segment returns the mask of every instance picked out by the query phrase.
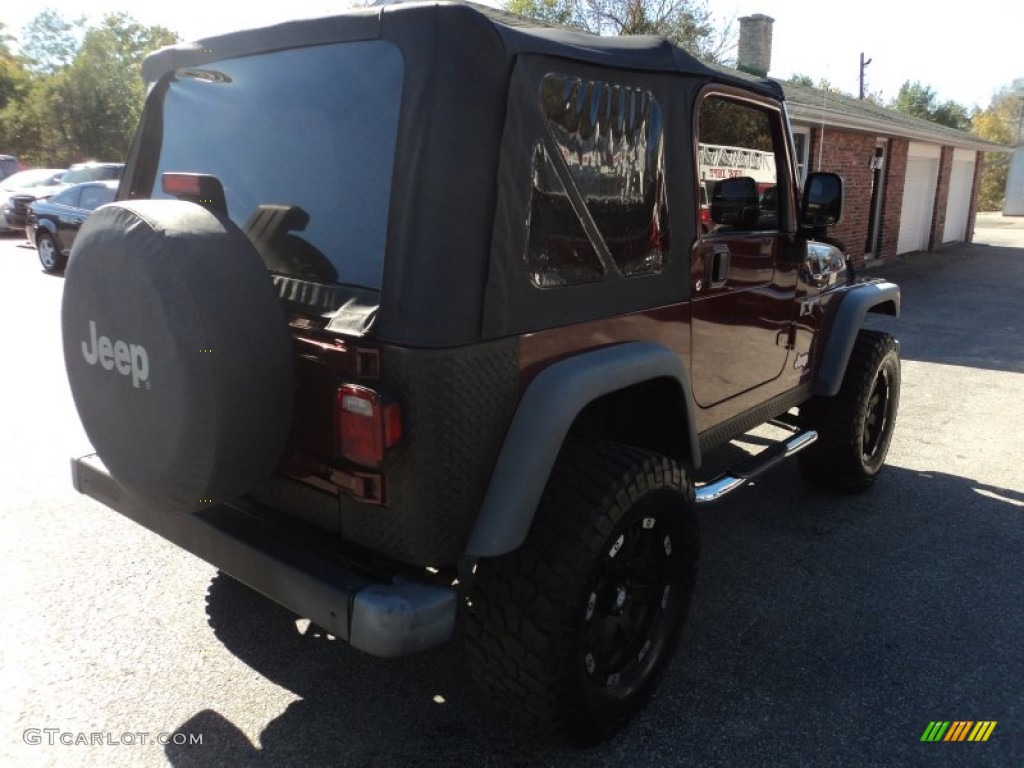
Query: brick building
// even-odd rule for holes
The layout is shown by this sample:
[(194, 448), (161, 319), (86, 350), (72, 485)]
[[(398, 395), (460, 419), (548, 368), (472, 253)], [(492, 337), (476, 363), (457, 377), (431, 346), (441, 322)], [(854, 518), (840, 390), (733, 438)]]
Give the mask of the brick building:
[[(817, 170), (837, 172), (843, 176), (846, 188), (845, 220), (831, 233), (845, 244), (849, 255), (856, 264), (879, 262), (910, 251), (932, 251), (952, 242), (968, 242), (972, 240), (979, 180), (985, 152), (1010, 150), (1006, 147), (988, 142), (964, 132), (899, 113), (868, 101), (783, 82), (794, 132), (801, 175)], [(770, 72), (772, 19), (762, 14), (740, 18), (739, 69), (760, 76)]]

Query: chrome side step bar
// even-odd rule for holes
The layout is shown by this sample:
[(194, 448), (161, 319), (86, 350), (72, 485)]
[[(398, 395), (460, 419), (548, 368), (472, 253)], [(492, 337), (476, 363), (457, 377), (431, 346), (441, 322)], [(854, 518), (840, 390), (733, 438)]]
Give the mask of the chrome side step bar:
[(812, 429), (797, 434), (788, 440), (766, 449), (736, 469), (696, 488), (696, 502), (700, 504), (713, 502), (736, 490), (767, 470), (813, 444), (818, 438), (818, 433)]

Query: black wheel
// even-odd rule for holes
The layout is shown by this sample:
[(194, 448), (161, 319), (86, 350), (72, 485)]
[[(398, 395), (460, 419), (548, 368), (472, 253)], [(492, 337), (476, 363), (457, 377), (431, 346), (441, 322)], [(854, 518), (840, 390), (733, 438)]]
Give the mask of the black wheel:
[(697, 560), (697, 539), (692, 482), (677, 464), (656, 453), (610, 443), (589, 443), (570, 446), (561, 454), (526, 542), (515, 553), (481, 562), (467, 598), (466, 639), (475, 678), (503, 709), (527, 725), (560, 731), (577, 742), (590, 743), (607, 739), (627, 723), (653, 693), (672, 656), (689, 607)]
[(839, 393), (832, 398), (816, 398), (801, 408), (801, 417), (808, 426), (819, 431), (819, 441), (799, 455), (799, 464), (806, 479), (814, 485), (856, 492), (865, 490), (872, 485), (884, 464), (893, 434), (899, 402), (901, 374), (898, 346), (893, 337), (881, 332), (861, 330), (856, 340)]
[(37, 234), (37, 249), (40, 262), (44, 270), (49, 273), (54, 273), (63, 271), (66, 265), (66, 258), (61, 252), (53, 237), (44, 231)]

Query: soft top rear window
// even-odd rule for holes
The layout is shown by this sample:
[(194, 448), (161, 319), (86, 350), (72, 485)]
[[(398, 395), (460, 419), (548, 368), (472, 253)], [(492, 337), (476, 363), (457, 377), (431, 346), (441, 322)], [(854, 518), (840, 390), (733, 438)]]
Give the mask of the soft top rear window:
[(403, 79), (403, 60), (397, 48), (385, 41), (366, 41), (290, 50), (233, 59), (174, 72), (163, 99), (162, 144), (151, 197), (165, 198), (160, 179), (164, 172), (204, 173), (218, 177), (224, 187), (230, 218), (250, 236), (271, 272), (308, 281), (346, 284), (379, 290), (382, 277), (391, 183)]

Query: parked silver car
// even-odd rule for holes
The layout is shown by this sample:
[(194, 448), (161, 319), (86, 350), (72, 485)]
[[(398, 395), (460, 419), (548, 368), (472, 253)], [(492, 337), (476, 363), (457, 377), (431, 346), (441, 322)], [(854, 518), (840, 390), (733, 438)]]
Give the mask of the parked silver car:
[(25, 215), (28, 210), (22, 210), (21, 199), (26, 198), (30, 201), (49, 196), (62, 189), (61, 179), (69, 169), (50, 169), (35, 169), (17, 172), (0, 181), (0, 232), (9, 231), (23, 231), (25, 224)]

